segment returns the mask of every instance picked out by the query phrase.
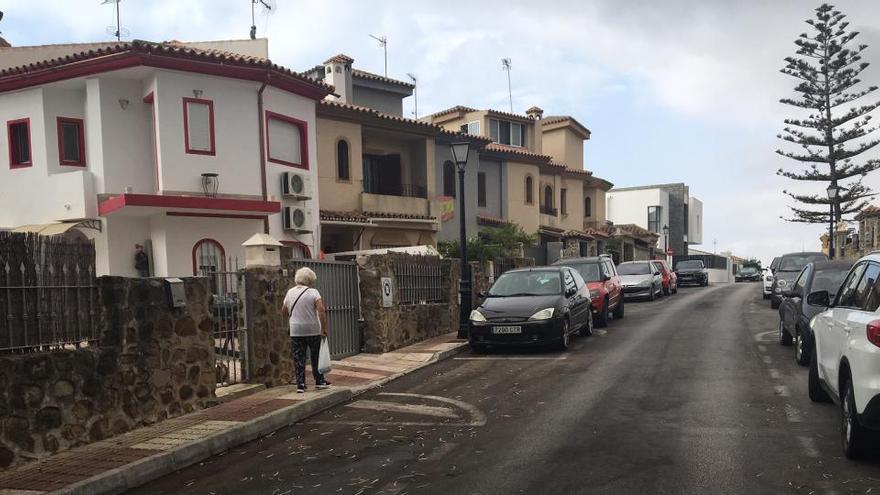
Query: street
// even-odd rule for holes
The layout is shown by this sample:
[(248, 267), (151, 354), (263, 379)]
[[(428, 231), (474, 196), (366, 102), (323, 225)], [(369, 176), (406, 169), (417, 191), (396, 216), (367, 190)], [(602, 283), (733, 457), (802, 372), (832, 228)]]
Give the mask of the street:
[(761, 297), (761, 285), (745, 283), (699, 288), (682, 288), (678, 295), (651, 302), (626, 303), (626, 316), (588, 338), (575, 338), (569, 352), (524, 350), (476, 355), (468, 352), (394, 381), (388, 386), (160, 480), (132, 492), (145, 494), (434, 493), (880, 493), (880, 454), (858, 463), (841, 456), (837, 406), (811, 403), (807, 395), (807, 369), (795, 365), (792, 348), (776, 344), (777, 315)]

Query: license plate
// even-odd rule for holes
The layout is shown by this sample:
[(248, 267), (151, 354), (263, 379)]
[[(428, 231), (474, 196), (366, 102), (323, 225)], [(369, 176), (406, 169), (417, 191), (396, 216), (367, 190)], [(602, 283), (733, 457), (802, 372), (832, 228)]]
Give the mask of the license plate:
[(500, 326), (492, 328), (492, 334), (520, 334), (522, 331), (520, 326)]

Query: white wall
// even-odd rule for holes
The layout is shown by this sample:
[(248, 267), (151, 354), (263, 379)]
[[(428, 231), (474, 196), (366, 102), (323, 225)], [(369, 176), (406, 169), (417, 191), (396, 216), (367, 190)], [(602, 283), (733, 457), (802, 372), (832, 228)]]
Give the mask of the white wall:
[[(615, 224), (634, 224), (646, 229), (648, 228), (648, 206), (662, 206), (660, 228), (664, 225), (669, 225), (669, 195), (665, 190), (654, 188), (656, 189), (640, 189), (628, 191), (609, 191), (606, 195), (606, 211), (607, 219)], [(657, 246), (662, 249), (664, 241), (661, 231)]]
[[(158, 217), (150, 224), (164, 230), (166, 252), (164, 261), (156, 264), (156, 276), (193, 276), (192, 254), (193, 248), (199, 240), (209, 238), (218, 241), (223, 247), (227, 257), (238, 258), (240, 266), (244, 266), (245, 252), (241, 244), (256, 233), (263, 231), (262, 220), (188, 217)], [(158, 271), (160, 265), (164, 268), (163, 272)]]
[[(121, 79), (115, 79), (111, 77), (100, 77), (100, 115), (101, 135), (100, 139), (103, 176), (103, 186), (98, 192), (105, 193), (122, 193), (128, 185), (138, 194), (156, 194), (154, 153), (152, 139), (152, 106), (144, 102), (145, 87), (150, 81)], [(123, 110), (120, 104), (120, 99), (129, 101), (127, 108)]]
[(689, 198), (688, 217), (688, 244), (693, 245), (699, 245), (703, 243), (703, 223), (704, 219), (703, 214), (703, 202), (692, 196)]

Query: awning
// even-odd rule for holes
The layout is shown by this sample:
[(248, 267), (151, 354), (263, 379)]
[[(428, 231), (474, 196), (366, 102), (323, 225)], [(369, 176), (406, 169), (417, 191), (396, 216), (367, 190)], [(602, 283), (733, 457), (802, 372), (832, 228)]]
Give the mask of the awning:
[(260, 199), (249, 199), (217, 197), (162, 195), (134, 194), (120, 194), (106, 199), (99, 203), (99, 215), (104, 216), (147, 216), (163, 212), (171, 214), (201, 213), (208, 214), (239, 215), (259, 218), (281, 212), (281, 203), (276, 201), (264, 201)]
[(100, 232), (102, 229), (100, 220), (94, 219), (88, 219), (79, 221), (65, 222), (60, 222), (44, 224), (32, 224), (22, 226), (12, 229), (12, 232), (19, 233), (34, 233), (39, 235), (48, 236), (63, 234), (74, 228), (87, 229), (95, 230)]

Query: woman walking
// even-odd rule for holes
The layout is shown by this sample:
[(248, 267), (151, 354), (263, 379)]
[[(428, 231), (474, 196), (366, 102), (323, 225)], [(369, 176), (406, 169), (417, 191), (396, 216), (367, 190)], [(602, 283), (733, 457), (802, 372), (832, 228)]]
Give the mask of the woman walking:
[(330, 384), (318, 370), (319, 352), (322, 339), (328, 335), (328, 326), (324, 303), (319, 292), (314, 287), (317, 277), (313, 270), (304, 266), (295, 273), (294, 281), (296, 285), (288, 291), (284, 299), (282, 310), (282, 314), (289, 322), (289, 329), (292, 343), (297, 393), (304, 393), (306, 389), (305, 376), (306, 354), (307, 347), (309, 352), (312, 371), (317, 389), (328, 388)]

